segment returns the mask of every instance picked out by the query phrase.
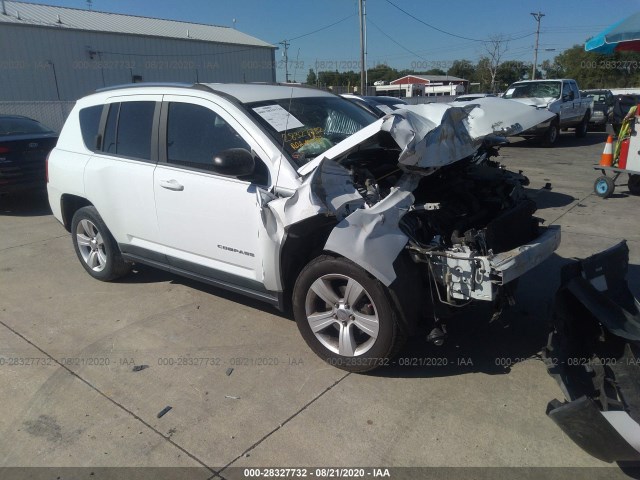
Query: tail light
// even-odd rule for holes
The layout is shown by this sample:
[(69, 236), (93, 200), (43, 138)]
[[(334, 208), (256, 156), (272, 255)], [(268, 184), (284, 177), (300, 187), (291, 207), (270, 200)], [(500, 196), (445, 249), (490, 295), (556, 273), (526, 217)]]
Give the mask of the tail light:
[(0, 146), (0, 154), (6, 154), (10, 152), (10, 150), (9, 148), (4, 146)]

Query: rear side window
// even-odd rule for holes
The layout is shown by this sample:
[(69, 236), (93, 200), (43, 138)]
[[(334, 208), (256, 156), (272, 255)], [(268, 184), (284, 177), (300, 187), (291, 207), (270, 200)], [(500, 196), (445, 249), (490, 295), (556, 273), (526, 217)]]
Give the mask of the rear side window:
[(127, 157), (145, 160), (151, 160), (151, 146), (155, 107), (155, 102), (149, 101), (141, 101), (139, 102), (125, 102), (111, 104), (106, 124), (103, 145), (104, 152)]
[(80, 125), (83, 141), (87, 149), (94, 151), (96, 150), (96, 143), (99, 130), (101, 116), (103, 108), (104, 107), (101, 105), (81, 109), (79, 115)]

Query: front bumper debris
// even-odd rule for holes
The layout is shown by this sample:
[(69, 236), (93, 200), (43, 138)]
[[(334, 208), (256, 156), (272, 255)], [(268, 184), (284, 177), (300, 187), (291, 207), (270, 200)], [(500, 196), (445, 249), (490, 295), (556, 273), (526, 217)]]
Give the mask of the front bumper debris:
[(497, 298), (500, 287), (509, 283), (518, 278), (550, 257), (560, 244), (561, 234), (560, 227), (556, 226), (543, 228), (543, 233), (534, 240), (526, 244), (496, 255), (477, 256), (467, 247), (460, 246), (447, 252), (446, 257), (438, 256), (431, 257), (435, 275), (439, 276), (439, 281), (447, 287), (447, 298), (466, 301), (471, 299), (487, 301), (493, 301)]
[(577, 260), (563, 267), (561, 285), (556, 295), (553, 313), (553, 328), (543, 356), (549, 372), (557, 380), (567, 401), (563, 403), (557, 400), (550, 401), (547, 414), (574, 442), (594, 457), (607, 462), (640, 461), (640, 303), (633, 296), (627, 285), (628, 247), (624, 241), (585, 260)]

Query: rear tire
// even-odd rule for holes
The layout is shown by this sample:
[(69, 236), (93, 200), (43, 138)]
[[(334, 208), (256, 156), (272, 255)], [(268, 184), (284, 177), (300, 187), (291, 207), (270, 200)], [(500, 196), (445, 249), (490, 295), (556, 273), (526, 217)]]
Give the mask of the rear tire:
[(630, 174), (629, 177), (628, 184), (628, 188), (631, 194), (636, 195), (640, 195), (640, 175), (638, 174)]
[(588, 112), (587, 112), (584, 117), (580, 124), (575, 128), (575, 136), (578, 138), (584, 138), (587, 134), (588, 128), (589, 116)]
[(322, 255), (309, 262), (299, 275), (293, 290), (293, 311), (300, 333), (308, 345), (318, 356), (331, 365), (350, 372), (366, 372), (384, 365), (388, 365), (404, 344), (406, 337), (398, 322), (399, 314), (386, 287), (356, 264), (344, 258)]
[(92, 277), (102, 281), (111, 281), (126, 275), (131, 268), (131, 264), (125, 262), (118, 247), (117, 243), (94, 206), (88, 206), (79, 209), (73, 216), (71, 230), (73, 245), (81, 264)]

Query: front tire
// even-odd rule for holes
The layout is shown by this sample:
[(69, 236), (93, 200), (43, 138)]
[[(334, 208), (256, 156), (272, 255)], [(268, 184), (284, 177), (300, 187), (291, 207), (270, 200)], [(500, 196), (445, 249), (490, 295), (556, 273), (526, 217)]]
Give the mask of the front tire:
[(301, 335), (312, 350), (327, 363), (349, 372), (366, 372), (383, 365), (388, 365), (404, 344), (405, 336), (398, 323), (398, 312), (385, 286), (361, 268), (347, 259), (323, 255), (312, 260), (301, 272), (295, 284), (293, 294), (293, 311)]
[(131, 265), (124, 261), (117, 244), (94, 206), (80, 208), (73, 216), (71, 227), (72, 239), (75, 251), (83, 267), (92, 277), (102, 281), (111, 281), (126, 275), (129, 271)]

